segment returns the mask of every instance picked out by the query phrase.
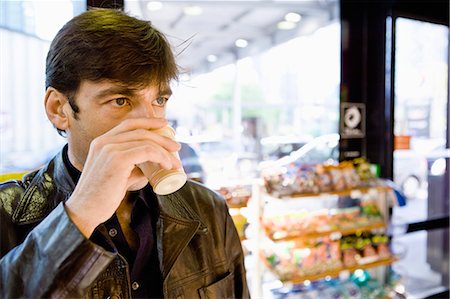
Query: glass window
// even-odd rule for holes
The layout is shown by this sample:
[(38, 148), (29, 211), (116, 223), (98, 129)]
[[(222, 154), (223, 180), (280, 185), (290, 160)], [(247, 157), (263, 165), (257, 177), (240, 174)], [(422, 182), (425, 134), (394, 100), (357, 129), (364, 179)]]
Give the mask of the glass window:
[(66, 0), (64, 1), (0, 1), (0, 18), (1, 70), (0, 113), (1, 117), (0, 126), (0, 173), (28, 171), (36, 168), (45, 163), (65, 141), (57, 133), (47, 119), (43, 105), (43, 101), (45, 90), (45, 59), (51, 40), (62, 25), (76, 13), (83, 11), (83, 1), (77, 1), (73, 2)]
[[(410, 205), (420, 205), (420, 208), (413, 210), (420, 211), (421, 215), (415, 214), (417, 218), (409, 214), (408, 220), (413, 221), (423, 220), (432, 215), (427, 215), (428, 193), (428, 179), (430, 175), (444, 174), (445, 170), (436, 165), (436, 155), (445, 148), (447, 132), (448, 78), (448, 27), (446, 26), (402, 18), (397, 18), (396, 23), (396, 44), (395, 55), (396, 59), (395, 86), (395, 103), (394, 128), (395, 138), (394, 167), (394, 180), (409, 198)], [(400, 208), (397, 212), (402, 213)]]
[[(394, 206), (392, 220), (394, 225), (400, 223), (412, 223), (440, 217), (448, 215), (448, 199), (444, 196), (446, 164), (442, 154), (447, 141), (448, 77), (448, 26), (439, 25), (421, 21), (402, 18), (397, 18), (395, 22), (396, 33), (395, 66), (395, 124), (394, 179), (407, 197), (407, 205), (402, 207)], [(393, 246), (402, 249), (406, 253), (393, 267), (402, 277), (407, 295), (416, 298), (424, 298), (448, 288), (448, 228), (426, 231), (421, 231), (393, 237)]]
[[(286, 151), (289, 147), (298, 149), (298, 144), (303, 145), (314, 137), (337, 132), (338, 128), (340, 68), (340, 26), (338, 22), (333, 22), (308, 35), (298, 37), (262, 52), (239, 60), (234, 64), (227, 65), (189, 79), (174, 86), (174, 105), (169, 106), (169, 117), (176, 119), (178, 136), (184, 142), (195, 143), (199, 140), (220, 140), (224, 144), (228, 144), (229, 152), (226, 156), (234, 157), (231, 163), (227, 158), (222, 160), (226, 165), (218, 167), (218, 159), (210, 159), (214, 165), (205, 167), (207, 178), (216, 177), (223, 181), (227, 176), (246, 175), (256, 175), (256, 161), (263, 159), (274, 159), (291, 153)], [(321, 149), (307, 156), (316, 161), (321, 162), (331, 158), (336, 158), (337, 149), (331, 153), (332, 148)], [(262, 140), (270, 136), (290, 137), (292, 144), (286, 144), (286, 138), (279, 138), (284, 141), (279, 144), (273, 144), (273, 140), (269, 142), (271, 147), (278, 152), (268, 153), (267, 146)], [(252, 166), (254, 171), (250, 174), (239, 169), (238, 163), (243, 160), (253, 160)], [(201, 161), (202, 155), (209, 155), (210, 151), (199, 151)], [(210, 169), (221, 172), (212, 176)]]

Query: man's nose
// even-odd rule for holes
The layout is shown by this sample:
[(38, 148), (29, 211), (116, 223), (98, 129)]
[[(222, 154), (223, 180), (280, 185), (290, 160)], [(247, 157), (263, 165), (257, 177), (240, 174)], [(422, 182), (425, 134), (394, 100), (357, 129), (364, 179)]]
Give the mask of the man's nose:
[(140, 118), (152, 118), (156, 117), (155, 111), (153, 105), (150, 103), (144, 102), (146, 103), (142, 103), (138, 106), (136, 110), (135, 110), (137, 115), (136, 116)]

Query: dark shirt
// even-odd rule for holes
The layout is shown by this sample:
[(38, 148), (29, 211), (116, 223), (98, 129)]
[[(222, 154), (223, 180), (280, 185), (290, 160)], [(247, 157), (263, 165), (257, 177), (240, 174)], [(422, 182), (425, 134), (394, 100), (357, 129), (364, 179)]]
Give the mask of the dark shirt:
[[(162, 276), (160, 271), (157, 251), (156, 246), (156, 221), (158, 218), (159, 211), (156, 197), (149, 184), (141, 190), (130, 192), (130, 198), (133, 204), (130, 227), (137, 234), (139, 241), (137, 252), (133, 251), (128, 244), (121, 228), (116, 213), (104, 223), (113, 244), (118, 253), (127, 260), (130, 268), (130, 277), (132, 285), (132, 294), (133, 298), (162, 298)], [(63, 158), (70, 175), (76, 185), (82, 173), (76, 169), (70, 162), (68, 158), (66, 145), (63, 152)], [(109, 248), (107, 239), (97, 228), (92, 235), (90, 240), (97, 244)]]

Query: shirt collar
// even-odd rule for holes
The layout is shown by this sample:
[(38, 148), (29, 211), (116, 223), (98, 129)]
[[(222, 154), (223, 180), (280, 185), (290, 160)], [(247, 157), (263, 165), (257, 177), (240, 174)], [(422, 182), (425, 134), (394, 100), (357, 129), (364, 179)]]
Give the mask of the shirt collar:
[(67, 170), (75, 185), (77, 184), (79, 179), (81, 175), (81, 171), (78, 170), (70, 161), (68, 155), (68, 146), (66, 145), (63, 149), (62, 155), (64, 164), (65, 164)]

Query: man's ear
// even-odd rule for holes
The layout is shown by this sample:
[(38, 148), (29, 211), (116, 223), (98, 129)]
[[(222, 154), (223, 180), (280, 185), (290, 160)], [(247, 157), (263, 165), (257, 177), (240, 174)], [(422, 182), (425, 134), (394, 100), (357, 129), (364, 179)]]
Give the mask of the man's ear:
[(44, 103), (47, 116), (55, 128), (63, 131), (67, 129), (69, 125), (68, 113), (70, 113), (70, 105), (68, 105), (68, 100), (66, 96), (54, 88), (49, 86), (46, 91)]

